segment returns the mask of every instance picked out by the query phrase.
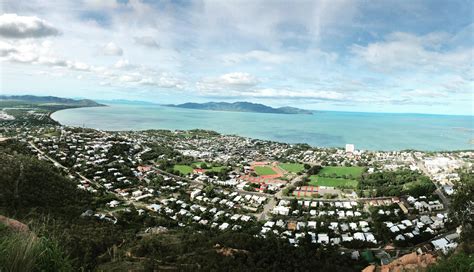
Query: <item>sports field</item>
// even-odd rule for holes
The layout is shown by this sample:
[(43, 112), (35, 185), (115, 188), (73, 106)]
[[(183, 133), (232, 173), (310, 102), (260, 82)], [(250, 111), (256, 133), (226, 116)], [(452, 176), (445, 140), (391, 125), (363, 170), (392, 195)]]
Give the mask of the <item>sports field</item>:
[(319, 175), (330, 175), (335, 174), (339, 177), (341, 177), (345, 175), (351, 175), (355, 178), (357, 178), (361, 176), (364, 169), (363, 167), (344, 167), (340, 166), (342, 167), (324, 167), (319, 173)]
[(191, 166), (185, 165), (174, 165), (174, 170), (176, 170), (180, 172), (181, 174), (186, 175), (193, 172), (193, 168)]
[(313, 175), (314, 176), (310, 176), (310, 180), (309, 185), (317, 186), (338, 187), (356, 188), (358, 184), (358, 181), (349, 179), (338, 178), (334, 178), (320, 177)]
[(295, 163), (281, 163), (277, 165), (284, 170), (289, 171), (287, 172), (297, 173), (304, 170), (304, 166), (303, 164)]
[(256, 174), (260, 176), (275, 175), (277, 174), (271, 167), (267, 166), (255, 166), (254, 169)]

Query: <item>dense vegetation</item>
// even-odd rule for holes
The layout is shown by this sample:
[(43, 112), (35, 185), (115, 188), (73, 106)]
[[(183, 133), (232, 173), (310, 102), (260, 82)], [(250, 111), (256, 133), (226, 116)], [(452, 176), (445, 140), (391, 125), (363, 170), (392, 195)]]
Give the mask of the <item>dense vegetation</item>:
[[(14, 233), (0, 227), (0, 271), (111, 271), (148, 271), (169, 269), (174, 270), (225, 271), (268, 271), (273, 270), (310, 271), (358, 271), (366, 264), (351, 260), (349, 256), (341, 254), (334, 249), (322, 249), (307, 241), (298, 247), (292, 247), (285, 241), (275, 237), (265, 239), (254, 236), (260, 229), (256, 226), (247, 228), (239, 232), (219, 232), (189, 228), (178, 228), (175, 222), (158, 216), (152, 217), (145, 214), (140, 215), (132, 205), (129, 210), (116, 211), (113, 215), (118, 219), (117, 224), (91, 217), (80, 215), (86, 210), (96, 211), (110, 197), (106, 195), (91, 195), (78, 189), (72, 181), (50, 164), (36, 159), (23, 144), (12, 141), (0, 142), (0, 194), (0, 214), (13, 218), (28, 224), (32, 232), (23, 234)], [(165, 232), (157, 234), (143, 234), (144, 229), (157, 226), (166, 227)], [(116, 148), (119, 153), (123, 148)]]
[(474, 175), (471, 170), (468, 169), (460, 172), (460, 180), (455, 185), (456, 191), (452, 198), (450, 209), (450, 217), (454, 220), (456, 224), (462, 226), (460, 244), (456, 251), (446, 258), (444, 258), (435, 265), (428, 269), (429, 272), (451, 271), (455, 272), (474, 271), (474, 217), (473, 213), (474, 207)]
[(273, 237), (265, 238), (256, 238), (251, 233), (241, 232), (234, 232), (216, 233), (205, 231), (200, 233), (180, 231), (163, 234), (159, 236), (149, 236), (140, 241), (131, 251), (134, 256), (140, 257), (149, 256), (145, 262), (145, 267), (159, 270), (169, 266), (176, 267), (183, 270), (219, 271), (331, 271), (358, 271), (364, 266), (351, 260), (349, 256), (341, 255), (333, 249), (324, 250), (317, 247), (308, 240), (299, 247), (290, 246), (286, 241)]
[(474, 207), (474, 175), (472, 172), (464, 171), (460, 173), (460, 180), (455, 185), (456, 192), (453, 197), (450, 208), (451, 218), (453, 218), (456, 223), (462, 226), (461, 239), (462, 240), (461, 249), (468, 254), (474, 254), (474, 213), (473, 215)]
[[(62, 175), (57, 169), (53, 168), (46, 162), (38, 160), (27, 155), (18, 154), (14, 155), (9, 155), (4, 153), (0, 153), (2, 160), (0, 160), (0, 189), (0, 207), (10, 212), (20, 212), (34, 209), (40, 212), (52, 212), (60, 214), (70, 213), (73, 209), (77, 214), (84, 209), (91, 198), (89, 194), (83, 191), (77, 191), (75, 184), (67, 178)], [(63, 196), (70, 196), (66, 198)]]
[(463, 272), (474, 271), (474, 255), (469, 255), (465, 253), (458, 253), (454, 254), (448, 258), (441, 259), (438, 263), (428, 268), (428, 272), (443, 272), (447, 271), (456, 272)]
[(71, 260), (64, 254), (57, 241), (43, 237), (39, 238), (33, 232), (19, 232), (11, 230), (0, 224), (0, 271), (31, 271), (73, 271)]
[[(126, 237), (126, 228), (113, 225), (109, 223), (99, 222), (95, 219), (82, 218), (81, 214), (87, 209), (94, 209), (100, 200), (86, 192), (78, 189), (75, 184), (50, 164), (36, 159), (28, 154), (28, 149), (23, 145), (17, 142), (7, 141), (0, 144), (0, 208), (0, 214), (27, 223), (35, 234), (31, 236), (26, 234), (23, 236), (14, 234), (2, 235), (1, 245), (0, 249), (5, 257), (0, 264), (0, 271), (7, 270), (12, 261), (10, 257), (19, 255), (14, 251), (29, 254), (24, 248), (28, 248), (36, 256), (35, 252), (48, 252), (64, 262), (56, 264), (60, 266), (73, 266), (75, 271), (82, 267), (88, 270), (96, 265), (100, 255), (105, 253), (111, 247)], [(41, 263), (49, 264), (47, 255), (42, 255), (34, 260), (30, 260), (37, 271), (69, 271), (60, 269), (56, 270), (42, 269)], [(12, 270), (16, 271), (29, 271), (27, 270)]]
[(429, 178), (417, 171), (405, 170), (399, 170), (395, 171), (388, 171), (372, 173), (363, 177), (359, 183), (359, 190), (363, 192), (365, 191), (372, 196), (396, 196), (409, 195), (417, 197), (424, 195), (430, 195), (436, 188)]

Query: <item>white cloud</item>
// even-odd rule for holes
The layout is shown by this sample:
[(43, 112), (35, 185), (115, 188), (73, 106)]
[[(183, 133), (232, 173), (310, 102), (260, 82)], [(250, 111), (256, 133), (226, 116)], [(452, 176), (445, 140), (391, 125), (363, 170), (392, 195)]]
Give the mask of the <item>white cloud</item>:
[(73, 70), (82, 71), (90, 71), (90, 66), (87, 64), (82, 62), (74, 61), (68, 61), (67, 63), (67, 67)]
[(235, 91), (231, 92), (221, 93), (222, 96), (235, 97), (267, 98), (272, 99), (272, 98), (291, 99), (320, 100), (331, 100), (336, 101), (343, 100), (347, 97), (345, 95), (339, 92), (331, 91), (326, 91), (306, 89), (299, 89), (277, 88), (261, 88), (257, 89), (254, 89), (242, 91)]
[(287, 40), (300, 38), (306, 42), (319, 42), (322, 37), (336, 34), (332, 31), (335, 26), (350, 26), (354, 17), (358, 15), (358, 10), (361, 3), (349, 0), (327, 1), (300, 1), (296, 4), (291, 5), (283, 1), (247, 1), (236, 8), (236, 1), (222, 1), (205, 0), (197, 2), (194, 12), (198, 13), (191, 18), (196, 18), (196, 23), (204, 37), (212, 40), (235, 39), (242, 37), (247, 40), (269, 48), (279, 47)]
[(49, 41), (38, 43), (34, 41), (22, 40), (11, 43), (0, 42), (0, 60), (9, 62), (18, 63), (49, 66), (52, 67), (66, 68), (72, 70), (86, 72), (91, 71), (92, 67), (84, 62), (78, 61), (67, 60), (57, 56)]
[(255, 97), (272, 98), (276, 98), (278, 97), (292, 99), (306, 99), (327, 100), (341, 100), (345, 97), (342, 93), (331, 91), (308, 90), (306, 89), (300, 90), (280, 89), (266, 88), (264, 89), (258, 89), (248, 93), (247, 95)]
[(136, 66), (131, 64), (130, 64), (129, 60), (125, 59), (121, 59), (117, 61), (114, 65), (115, 68), (120, 69), (128, 69), (133, 68)]
[(427, 89), (415, 89), (402, 93), (403, 98), (404, 97), (411, 97), (415, 98), (419, 97), (432, 98), (436, 98), (447, 97), (447, 94), (444, 93), (439, 91)]
[(18, 51), (9, 43), (2, 41), (0, 41), (0, 57), (5, 57), (16, 52)]
[(38, 58), (38, 63), (41, 64), (51, 66), (62, 66), (60, 67), (68, 66), (68, 62), (66, 60), (60, 59), (53, 57), (45, 57), (41, 56), (39, 57)]
[(7, 38), (21, 39), (22, 38), (40, 38), (50, 36), (55, 36), (60, 34), (59, 30), (55, 28), (51, 25), (45, 21), (35, 16), (19, 16), (16, 14), (4, 14), (0, 16), (0, 36)]
[(141, 36), (139, 37), (134, 37), (134, 40), (137, 44), (151, 48), (158, 48), (160, 47), (158, 43), (152, 38), (154, 37), (148, 36)]
[[(71, 73), (73, 77), (65, 77), (63, 82), (80, 74), (91, 84), (101, 82), (119, 89), (131, 87), (145, 92), (163, 88), (182, 88), (184, 96), (211, 95), (264, 98), (283, 104), (287, 101), (299, 102), (320, 100), (367, 105), (374, 103), (404, 103), (435, 100), (438, 95), (446, 102), (463, 99), (474, 87), (472, 73), (472, 30), (474, 25), (467, 19), (454, 16), (432, 18), (431, 12), (425, 17), (412, 13), (408, 4), (402, 9), (386, 9), (397, 4), (364, 2), (348, 0), (328, 1), (299, 1), (297, 5), (271, 0), (255, 0), (239, 6), (233, 1), (202, 0), (183, 5), (170, 1), (162, 1), (158, 4), (140, 0), (107, 0), (47, 1), (40, 0), (22, 1), (7, 0), (2, 7), (8, 13), (36, 23), (25, 24), (24, 31), (15, 31), (25, 39), (5, 39), (0, 33), (0, 64), (17, 77), (38, 70), (47, 70)], [(28, 81), (7, 82), (18, 89), (48, 88), (38, 85), (32, 76)], [(398, 20), (388, 22), (385, 16), (372, 16), (388, 10), (397, 15), (408, 13), (401, 28)], [(71, 84), (71, 95), (87, 96), (83, 88), (74, 80)], [(110, 55), (125, 57), (97, 58), (112, 40)], [(59, 35), (57, 27), (65, 34), (51, 39), (53, 45), (39, 43), (48, 35)], [(56, 29), (49, 33), (31, 30), (43, 26)], [(396, 32), (400, 30), (429, 34), (424, 35)], [(245, 71), (249, 73), (228, 73), (231, 71)], [(14, 62), (23, 63), (20, 70)], [(49, 85), (55, 86), (56, 82), (52, 80)], [(459, 31), (461, 25), (467, 26)]]
[(119, 7), (119, 3), (115, 0), (84, 0), (84, 5), (89, 8), (96, 10), (109, 9), (114, 9)]
[(258, 50), (255, 50), (244, 53), (235, 53), (227, 54), (220, 57), (225, 63), (230, 64), (234, 64), (247, 61), (256, 61), (266, 63), (275, 64), (279, 64), (289, 60), (287, 56), (271, 53), (267, 51)]
[[(145, 86), (157, 87), (159, 88), (182, 89), (185, 83), (173, 76), (166, 73), (156, 73), (152, 71), (141, 73), (143, 72), (135, 72), (119, 75), (114, 74), (105, 76), (107, 78), (111, 81), (105, 81), (110, 83), (109, 85), (117, 85), (116, 83), (120, 83), (132, 86), (142, 85)], [(115, 82), (111, 84), (110, 82)]]
[(154, 86), (162, 88), (170, 88), (181, 89), (184, 87), (183, 82), (171, 76), (164, 74), (156, 78), (149, 77), (147, 78), (143, 78), (139, 83), (143, 85), (150, 86)]
[(49, 48), (47, 44), (37, 43), (32, 41), (24, 40), (17, 40), (19, 41), (5, 42), (0, 42), (0, 51), (2, 56), (2, 60), (11, 62), (26, 63), (35, 63), (39, 60), (40, 56), (43, 56), (43, 60), (50, 55)]
[(467, 78), (467, 79), (459, 75), (453, 74), (451, 75), (447, 75), (442, 77), (439, 84), (441, 88), (448, 92), (461, 92), (472, 93), (474, 89), (474, 78)]
[(436, 71), (447, 68), (461, 71), (465, 69), (469, 69), (472, 62), (473, 53), (472, 49), (437, 50), (443, 43), (449, 40), (449, 35), (445, 33), (432, 33), (422, 36), (418, 36), (407, 33), (396, 32), (387, 36), (384, 41), (371, 43), (366, 46), (354, 45), (351, 49), (353, 54), (358, 57), (375, 70), (380, 71), (389, 72), (395, 70), (410, 69), (430, 71)]
[(205, 78), (198, 82), (197, 83), (197, 88), (204, 91), (209, 90), (215, 90), (238, 89), (244, 89), (252, 87), (257, 85), (260, 81), (254, 76), (248, 73), (240, 72), (234, 72), (232, 73), (225, 74), (218, 77), (210, 78)]
[(104, 45), (102, 49), (102, 53), (105, 55), (112, 56), (119, 56), (123, 55), (123, 50), (113, 42), (110, 42), (105, 45)]
[(129, 74), (127, 75), (123, 75), (118, 78), (119, 81), (128, 83), (135, 82), (139, 82), (141, 80), (139, 76), (140, 75), (133, 74)]

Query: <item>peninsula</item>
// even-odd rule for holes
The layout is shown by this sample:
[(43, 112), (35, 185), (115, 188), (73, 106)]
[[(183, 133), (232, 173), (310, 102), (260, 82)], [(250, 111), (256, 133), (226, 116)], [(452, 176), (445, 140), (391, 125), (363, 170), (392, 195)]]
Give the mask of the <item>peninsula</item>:
[(45, 96), (23, 95), (0, 95), (0, 100), (3, 104), (8, 102), (17, 104), (15, 106), (23, 105), (28, 104), (32, 104), (45, 106), (58, 105), (62, 105), (66, 107), (87, 107), (106, 106), (89, 99), (77, 99), (65, 98), (50, 96)]
[(54, 124), (58, 125), (60, 124), (51, 118), (51, 114), (56, 111), (65, 109), (85, 107), (99, 107), (104, 105), (89, 99), (75, 99), (50, 96), (18, 95), (0, 95), (0, 121), (9, 121), (9, 125), (15, 125), (34, 126), (50, 124)]

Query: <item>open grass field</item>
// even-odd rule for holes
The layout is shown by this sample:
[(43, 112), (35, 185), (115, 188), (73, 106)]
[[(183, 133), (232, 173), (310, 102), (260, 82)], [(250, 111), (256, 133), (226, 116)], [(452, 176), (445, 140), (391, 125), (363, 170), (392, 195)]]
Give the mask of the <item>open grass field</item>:
[[(223, 171), (222, 170), (226, 167), (224, 166), (213, 166), (215, 167), (211, 167), (205, 170), (207, 170), (217, 172)], [(196, 162), (192, 164), (192, 167), (199, 168), (201, 168), (203, 163), (201, 162)], [(211, 164), (207, 164), (208, 167), (212, 165)]]
[(214, 167), (211, 167), (209, 170), (211, 171), (218, 172), (222, 171), (225, 167), (223, 166), (218, 166)]
[(175, 165), (174, 168), (174, 170), (176, 170), (180, 172), (181, 174), (186, 175), (193, 172), (193, 168), (191, 166), (185, 165)]
[(295, 163), (282, 163), (278, 165), (278, 166), (284, 170), (289, 171), (287, 172), (297, 173), (304, 170), (304, 166), (303, 164)]
[(310, 177), (310, 182), (307, 184), (315, 186), (340, 187), (355, 188), (356, 188), (358, 184), (358, 181), (349, 179), (337, 178), (333, 178), (321, 177), (314, 175)]
[(341, 177), (345, 175), (351, 175), (355, 178), (359, 178), (362, 174), (365, 168), (361, 167), (345, 167), (341, 166), (339, 167), (325, 167), (320, 171), (319, 175), (330, 175), (335, 174), (339, 177)]
[(267, 166), (255, 166), (254, 169), (256, 174), (262, 176), (270, 175), (274, 175), (277, 174), (271, 167)]
[[(202, 166), (203, 162), (194, 162), (193, 164), (192, 162), (192, 167), (198, 168), (202, 168)], [(209, 164), (208, 165), (209, 167)]]

